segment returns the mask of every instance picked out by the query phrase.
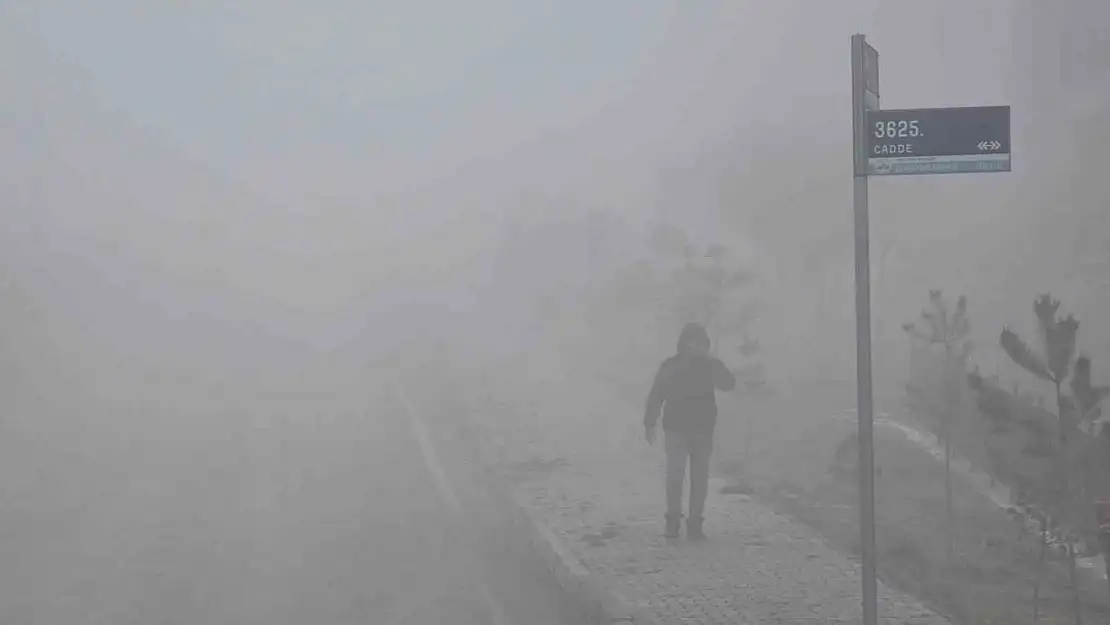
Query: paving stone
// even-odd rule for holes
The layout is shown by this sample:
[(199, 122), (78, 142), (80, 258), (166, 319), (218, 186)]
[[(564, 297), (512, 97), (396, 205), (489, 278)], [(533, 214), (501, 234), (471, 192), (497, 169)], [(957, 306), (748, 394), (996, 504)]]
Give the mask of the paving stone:
[[(812, 530), (746, 496), (719, 494), (721, 483), (714, 479), (706, 509), (706, 530), (711, 540), (698, 544), (663, 538), (663, 462), (661, 444), (651, 448), (643, 441), (637, 406), (589, 406), (573, 393), (558, 393), (550, 383), (526, 389), (527, 402), (476, 411), (493, 455), (516, 478), (516, 499), (550, 527), (586, 569), (605, 578), (612, 592), (632, 605), (643, 607), (661, 623), (738, 624), (861, 622), (859, 566), (824, 543)], [(882, 622), (947, 625), (949, 621), (926, 609), (921, 603), (880, 583), (880, 615)]]

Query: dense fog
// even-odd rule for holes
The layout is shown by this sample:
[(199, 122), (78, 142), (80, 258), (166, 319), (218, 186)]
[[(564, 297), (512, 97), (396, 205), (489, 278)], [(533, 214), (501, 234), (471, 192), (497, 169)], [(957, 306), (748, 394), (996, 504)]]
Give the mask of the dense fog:
[[(911, 344), (902, 327), (928, 305), (929, 288), (968, 296), (975, 364), (1006, 385), (1037, 385), (996, 347), (1004, 324), (1032, 336), (1034, 297), (1049, 292), (1081, 320), (1080, 343), (1102, 381), (1110, 358), (1110, 241), (1103, 143), (1110, 136), (1105, 53), (1098, 52), (1100, 2), (668, 1), (483, 0), (465, 3), (105, 0), (92, 3), (0, 1), (0, 308), (4, 316), (0, 486), (3, 613), (18, 622), (62, 622), (83, 610), (79, 560), (113, 552), (113, 527), (173, 525), (186, 510), (208, 514), (259, 493), (281, 462), (274, 449), (338, 411), (371, 413), (378, 372), (451, 351), (475, 369), (581, 356), (596, 370), (620, 370), (632, 394), (673, 347), (677, 325), (649, 322), (643, 299), (622, 299), (639, 264), (667, 265), (651, 235), (670, 225), (697, 247), (725, 246), (731, 266), (751, 273), (752, 326), (766, 385), (779, 394), (826, 384), (842, 409), (855, 379), (849, 35), (862, 31), (879, 51), (883, 108), (1012, 105), (1014, 171), (999, 175), (894, 177), (871, 181), (875, 396), (899, 397), (907, 375)], [(323, 460), (338, 449), (320, 441), (301, 461)], [(96, 596), (126, 596), (124, 581)], [(142, 580), (140, 568), (117, 579)]]

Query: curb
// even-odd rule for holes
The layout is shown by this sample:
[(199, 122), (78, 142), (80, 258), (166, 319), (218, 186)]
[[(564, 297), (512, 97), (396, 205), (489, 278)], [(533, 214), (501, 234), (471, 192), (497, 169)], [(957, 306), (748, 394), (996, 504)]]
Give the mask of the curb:
[(515, 511), (519, 524), (527, 530), (532, 548), (544, 561), (548, 572), (552, 574), (561, 588), (582, 606), (582, 616), (585, 623), (604, 625), (623, 623), (643, 625), (656, 625), (656, 621), (642, 613), (613, 594), (599, 577), (590, 573), (570, 552), (564, 543), (546, 526), (521, 506), (510, 493), (504, 494), (513, 501), (505, 503)]
[(575, 622), (592, 625), (630, 624), (635, 625), (663, 625), (660, 621), (615, 595), (601, 576), (590, 572), (573, 554), (566, 544), (544, 523), (529, 511), (514, 495), (515, 489), (511, 479), (500, 470), (496, 461), (488, 458), (483, 444), (485, 428), (465, 409), (462, 418), (453, 420), (453, 427), (487, 485), (486, 491), (498, 506), (510, 515), (509, 524), (518, 531), (532, 553), (539, 558), (544, 568), (557, 584), (569, 605), (573, 605)]
[(660, 625), (659, 621), (616, 596), (600, 576), (592, 573), (575, 557), (565, 543), (545, 524), (528, 511), (515, 497), (512, 483), (505, 475), (484, 460), (473, 426), (460, 424), (459, 428), (473, 451), (482, 473), (487, 480), (490, 493), (501, 507), (512, 514), (511, 524), (521, 531), (533, 553), (541, 559), (546, 570), (555, 580), (570, 602), (578, 607), (575, 617), (582, 622), (592, 625), (609, 625), (621, 623), (637, 625)]

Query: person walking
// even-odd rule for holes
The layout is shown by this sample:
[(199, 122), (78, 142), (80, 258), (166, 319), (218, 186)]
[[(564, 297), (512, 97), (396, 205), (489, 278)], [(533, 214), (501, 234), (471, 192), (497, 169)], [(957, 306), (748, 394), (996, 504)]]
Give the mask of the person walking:
[(716, 391), (730, 391), (735, 388), (736, 378), (721, 361), (709, 353), (711, 344), (706, 328), (697, 322), (684, 325), (678, 340), (676, 354), (664, 360), (655, 376), (647, 400), (643, 421), (646, 441), (653, 446), (656, 439), (656, 425), (662, 415), (666, 461), (666, 498), (665, 535), (670, 538), (678, 537), (681, 526), (683, 489), (688, 463), (690, 472), (689, 513), (687, 520), (687, 537), (692, 540), (704, 540), (704, 508), (708, 489), (709, 461), (713, 445), (713, 435), (717, 418)]

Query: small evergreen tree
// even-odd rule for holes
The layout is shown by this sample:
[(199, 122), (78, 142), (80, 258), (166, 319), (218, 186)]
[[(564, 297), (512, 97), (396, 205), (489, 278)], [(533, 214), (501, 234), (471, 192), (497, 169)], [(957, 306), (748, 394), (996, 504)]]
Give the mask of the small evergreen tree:
[(943, 440), (945, 452), (945, 488), (947, 556), (951, 560), (953, 550), (954, 534), (951, 470), (951, 443), (953, 423), (960, 401), (961, 380), (967, 376), (967, 364), (972, 348), (966, 296), (960, 295), (953, 310), (938, 288), (929, 291), (930, 307), (921, 312), (921, 323), (906, 323), (903, 328), (919, 345), (927, 349), (938, 347), (942, 349), (943, 358), (940, 369), (942, 392), (942, 400), (939, 404), (929, 401), (927, 394), (921, 393), (911, 384), (907, 390), (919, 397), (925, 396), (925, 409), (940, 420), (940, 436)]
[[(1074, 454), (1070, 443), (1079, 421), (1076, 402), (1064, 395), (1064, 385), (1072, 370), (1075, 357), (1078, 323), (1073, 314), (1061, 319), (1058, 314), (1060, 302), (1047, 293), (1035, 299), (1034, 308), (1042, 350), (1039, 354), (1009, 328), (1004, 328), (1000, 337), (1000, 345), (1011, 359), (1025, 370), (1053, 385), (1056, 403), (1056, 441), (1053, 447), (1053, 467), (1046, 485), (1044, 499), (1048, 518), (1042, 521), (1042, 545), (1046, 542), (1049, 529), (1056, 525), (1064, 536), (1072, 581), (1074, 618), (1077, 625), (1081, 623), (1076, 566), (1076, 541), (1074, 532), (1084, 523), (1076, 516), (1078, 500), (1074, 475)], [(1089, 361), (1077, 366), (1089, 372)], [(1039, 599), (1039, 585), (1035, 587), (1034, 602)], [(1073, 388), (1076, 384), (1082, 389), (1085, 381), (1073, 381)]]

